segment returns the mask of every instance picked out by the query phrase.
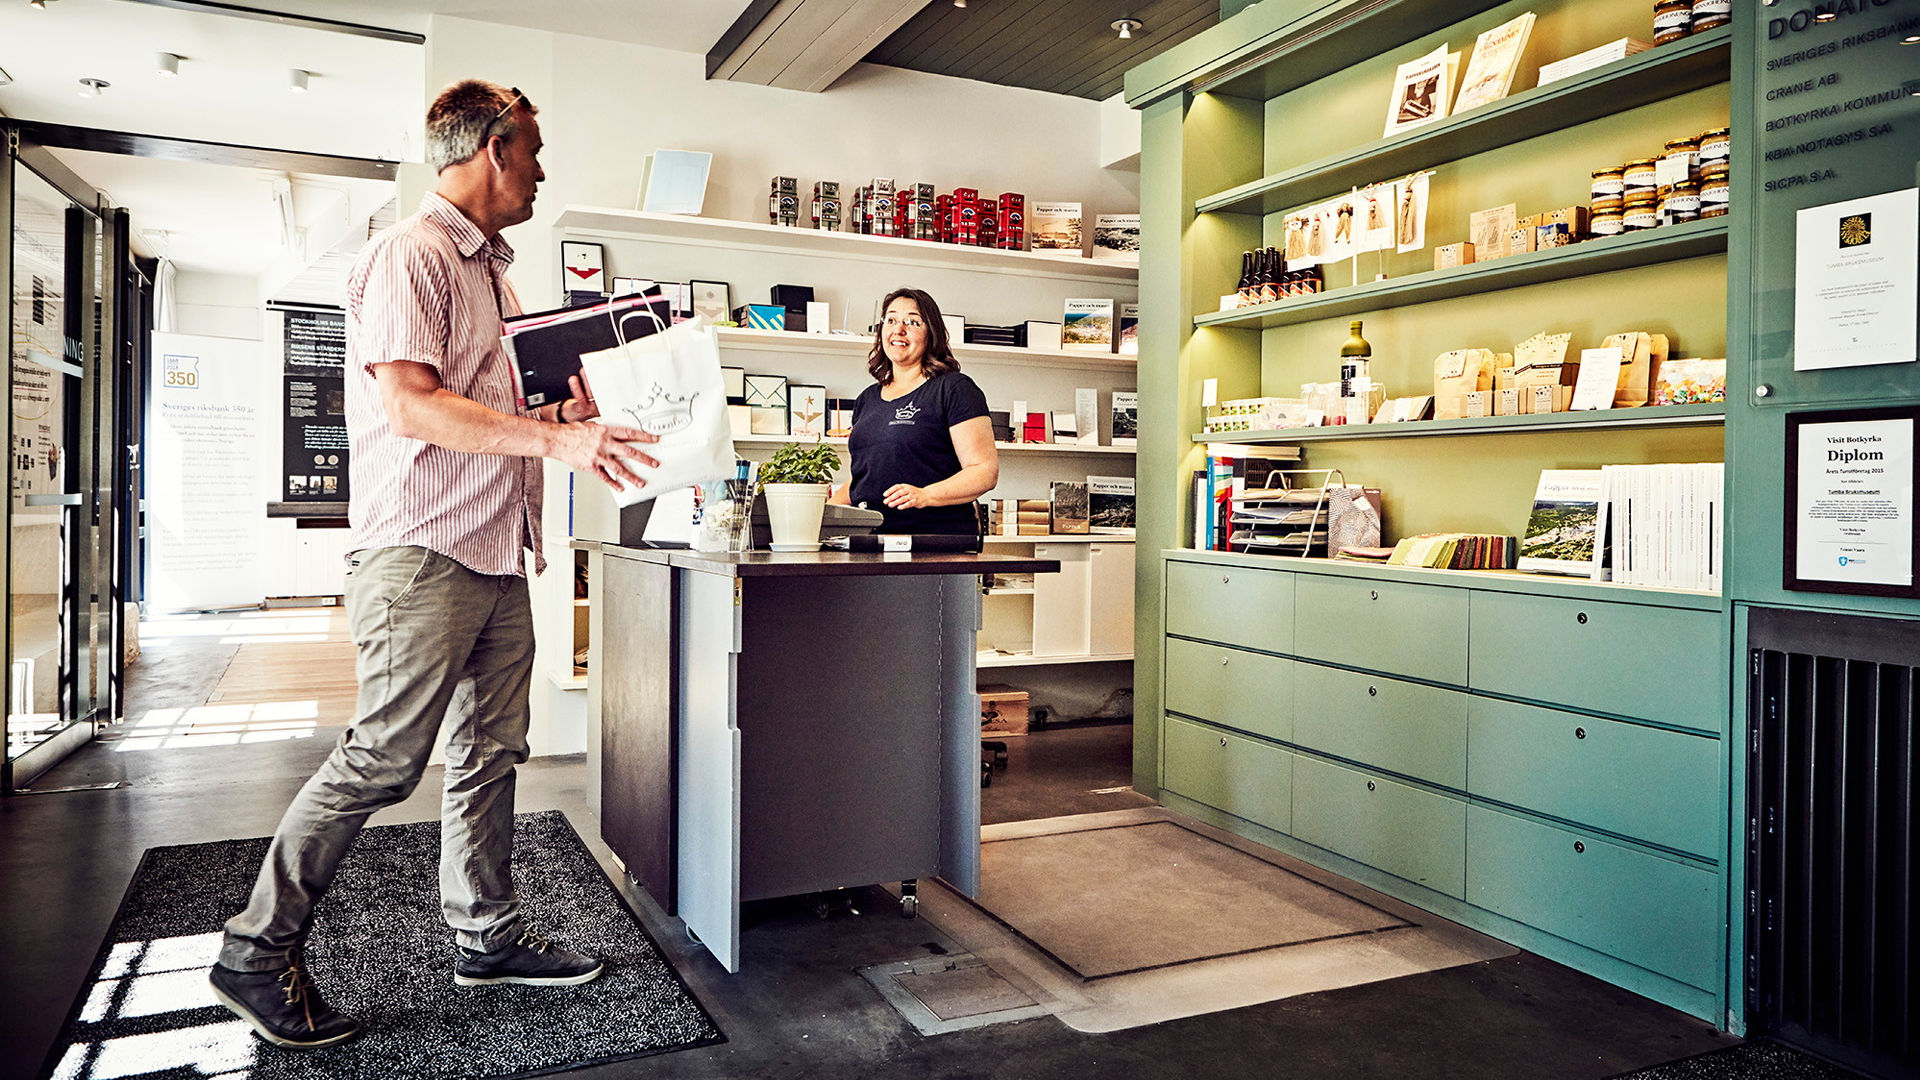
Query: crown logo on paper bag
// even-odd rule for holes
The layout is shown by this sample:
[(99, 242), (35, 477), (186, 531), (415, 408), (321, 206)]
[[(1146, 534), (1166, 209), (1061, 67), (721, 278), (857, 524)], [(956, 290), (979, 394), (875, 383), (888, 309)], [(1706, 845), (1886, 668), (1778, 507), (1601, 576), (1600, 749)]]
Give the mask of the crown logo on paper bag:
[(699, 395), (699, 391), (683, 396), (675, 395), (667, 391), (656, 382), (650, 387), (648, 396), (634, 405), (620, 409), (630, 417), (634, 426), (659, 437), (688, 428), (693, 423), (691, 414), (693, 403)]

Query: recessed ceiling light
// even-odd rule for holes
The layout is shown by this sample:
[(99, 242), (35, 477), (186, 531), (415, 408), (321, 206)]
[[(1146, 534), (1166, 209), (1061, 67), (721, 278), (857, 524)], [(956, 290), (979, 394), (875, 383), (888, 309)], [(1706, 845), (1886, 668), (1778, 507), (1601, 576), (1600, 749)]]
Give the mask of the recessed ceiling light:
[(290, 69), (288, 91), (295, 93), (303, 93), (308, 92), (310, 72), (300, 69)]
[(1920, 33), (1913, 35), (1909, 35), (1903, 38), (1901, 43), (1907, 45), (1920, 44)]
[(78, 92), (81, 97), (99, 97), (105, 89), (111, 86), (109, 82), (96, 78), (88, 77), (77, 80), (83, 88)]
[(34, 9), (39, 10), (43, 10), (46, 8), (47, 0), (29, 0), (29, 6)]
[(178, 74), (179, 62), (182, 58), (177, 54), (166, 52), (157, 53), (156, 62), (156, 73), (163, 77), (173, 77)]
[(966, 0), (953, 0), (953, 7), (965, 9), (968, 5)]
[(1119, 39), (1124, 40), (1132, 39), (1133, 32), (1143, 29), (1143, 25), (1139, 20), (1128, 17), (1113, 21), (1109, 26), (1118, 32)]

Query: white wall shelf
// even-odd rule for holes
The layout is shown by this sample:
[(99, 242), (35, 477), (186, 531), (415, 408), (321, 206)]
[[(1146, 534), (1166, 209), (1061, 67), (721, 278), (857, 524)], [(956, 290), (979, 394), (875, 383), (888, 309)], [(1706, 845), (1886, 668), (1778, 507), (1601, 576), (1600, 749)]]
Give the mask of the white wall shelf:
[[(873, 341), (866, 335), (820, 334), (721, 327), (718, 335), (721, 348), (769, 352), (801, 353), (810, 355), (866, 358)], [(955, 356), (962, 364), (979, 363), (1043, 365), (1050, 368), (1137, 369), (1137, 356), (1083, 351), (1047, 350), (954, 343), (950, 344)]]
[(555, 226), (571, 234), (619, 239), (644, 238), (670, 239), (681, 244), (832, 257), (842, 259), (1076, 281), (1092, 286), (1137, 282), (1139, 268), (1133, 265), (867, 235), (708, 218), (574, 205), (561, 211)]

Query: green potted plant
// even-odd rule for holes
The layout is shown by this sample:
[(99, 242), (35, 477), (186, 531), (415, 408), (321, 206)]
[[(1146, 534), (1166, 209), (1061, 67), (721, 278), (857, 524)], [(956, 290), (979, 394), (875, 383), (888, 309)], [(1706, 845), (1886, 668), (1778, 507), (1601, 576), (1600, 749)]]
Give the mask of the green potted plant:
[(774, 551), (817, 551), (819, 547), (819, 528), (832, 480), (840, 468), (840, 457), (832, 446), (823, 442), (783, 444), (759, 470), (759, 480), (766, 496), (771, 534), (770, 548)]

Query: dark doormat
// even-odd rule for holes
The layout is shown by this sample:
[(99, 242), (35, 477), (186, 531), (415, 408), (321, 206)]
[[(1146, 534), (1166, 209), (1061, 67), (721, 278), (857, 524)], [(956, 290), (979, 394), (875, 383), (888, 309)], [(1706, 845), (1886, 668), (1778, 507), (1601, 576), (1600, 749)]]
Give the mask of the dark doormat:
[(1708, 1052), (1657, 1066), (1619, 1075), (1610, 1080), (1866, 1080), (1861, 1075), (1771, 1040), (1762, 1039)]
[(982, 846), (980, 907), (1082, 979), (1098, 979), (1215, 958), (1410, 927), (1406, 920), (1280, 867), (1170, 822), (1160, 821), (986, 841)]
[(440, 912), (438, 878), (439, 822), (369, 827), (354, 844), (317, 913), (305, 956), (328, 1002), (362, 1021), (364, 1034), (346, 1044), (303, 1053), (270, 1048), (210, 996), (205, 970), (217, 958), (223, 921), (244, 906), (268, 844), (267, 838), (148, 849), (144, 855), (46, 1071), (55, 1080), (219, 1076), (233, 1080), (390, 1080), (529, 1076), (722, 1042), (725, 1038), (613, 887), (562, 812), (547, 811), (516, 816), (513, 874), (531, 925), (551, 938), (603, 957), (608, 971), (596, 981), (579, 987), (456, 987), (451, 980), (455, 949)]

